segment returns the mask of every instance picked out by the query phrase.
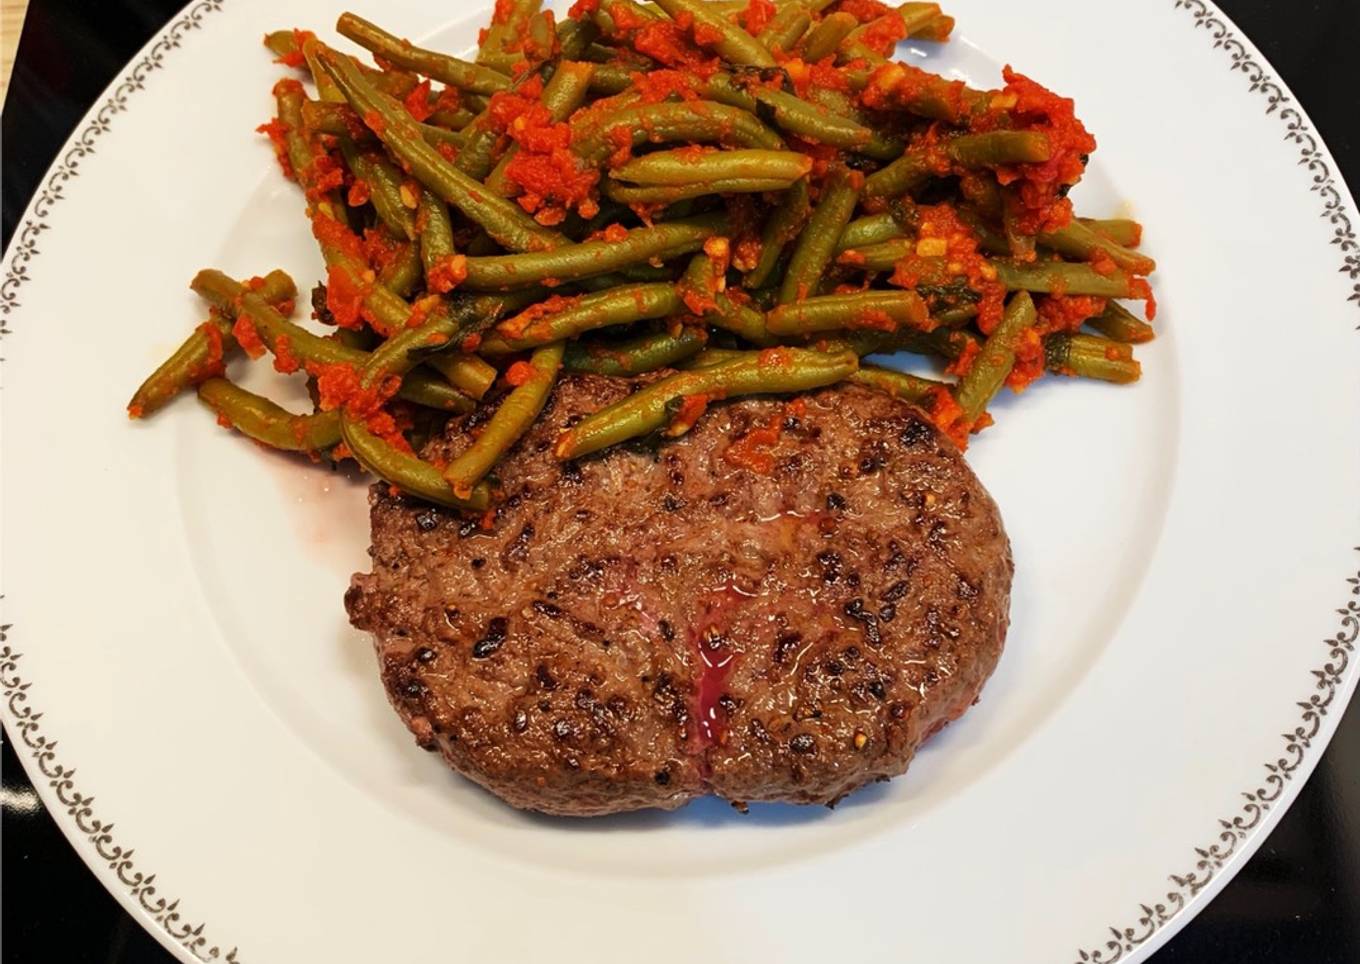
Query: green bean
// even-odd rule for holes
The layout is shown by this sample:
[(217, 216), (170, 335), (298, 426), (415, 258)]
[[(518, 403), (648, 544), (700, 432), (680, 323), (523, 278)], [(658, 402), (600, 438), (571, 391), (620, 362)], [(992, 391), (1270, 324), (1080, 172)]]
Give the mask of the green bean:
[(812, 22), (812, 13), (802, 4), (790, 3), (781, 8), (757, 35), (757, 40), (773, 54), (791, 51), (799, 40), (808, 30)]
[[(376, 142), (376, 137), (362, 122), (357, 113), (346, 103), (338, 103), (304, 100), (301, 106), (301, 117), (306, 130), (345, 137), (352, 137), (357, 143)], [(442, 143), (457, 147), (461, 146), (466, 138), (461, 132), (448, 130), (425, 123), (413, 122), (427, 144), (436, 148)], [(322, 76), (330, 77), (323, 70)]]
[(858, 268), (868, 272), (889, 271), (902, 259), (914, 255), (916, 242), (913, 238), (896, 238), (857, 248), (846, 249), (837, 256), (837, 263)]
[(1086, 324), (1106, 337), (1118, 342), (1131, 343), (1143, 343), (1151, 340), (1156, 336), (1152, 326), (1139, 318), (1117, 302), (1110, 301), (1102, 314), (1095, 318), (1087, 320)]
[(600, 0), (592, 15), (592, 21), (604, 36), (617, 40), (624, 41), (631, 37), (632, 27), (625, 29), (619, 26), (620, 21), (626, 24), (645, 23), (664, 18), (664, 14), (654, 7), (650, 8), (636, 3), (631, 0)]
[(741, 109), (753, 114), (758, 110), (758, 101), (752, 93), (730, 73), (719, 71), (704, 79), (695, 81), (695, 89), (703, 98)]
[[(262, 342), (277, 355), (281, 338), (286, 338), (288, 351), (302, 362), (323, 365), (345, 364), (359, 369), (369, 360), (368, 354), (348, 347), (337, 341), (317, 335), (287, 320), (265, 301), (219, 271), (205, 269), (196, 275), (191, 285), (194, 291), (234, 318), (238, 312), (245, 314), (253, 324)], [(447, 411), (468, 411), (471, 407), (471, 399), (448, 384), (426, 373), (415, 371), (405, 377), (399, 394), (406, 400)]]
[[(161, 408), (186, 388), (218, 373), (227, 354), (236, 348), (236, 343), (231, 331), (231, 321), (214, 314), (190, 334), (179, 348), (146, 379), (130, 399), (126, 409), (130, 418), (148, 417)], [(298, 293), (293, 280), (284, 271), (276, 270), (268, 274), (256, 291), (267, 303), (274, 305), (294, 299)], [(211, 325), (216, 331), (216, 336), (207, 329)]]
[(1140, 223), (1131, 219), (1093, 219), (1079, 218), (1080, 222), (1116, 244), (1128, 247), (1138, 247), (1142, 240), (1142, 227)]
[(406, 242), (401, 244), (395, 256), (382, 268), (377, 277), (379, 284), (404, 301), (414, 292), (423, 275), (418, 242)]
[(633, 75), (640, 69), (631, 65), (616, 63), (599, 63), (591, 79), (591, 92), (606, 95), (619, 95), (629, 90), (633, 84)]
[(942, 141), (944, 158), (934, 158), (927, 149), (911, 148), (895, 161), (866, 178), (864, 194), (865, 199), (897, 196), (915, 191), (932, 176), (947, 173), (948, 167), (940, 168), (940, 160), (947, 160), (965, 167), (982, 167), (1006, 164), (1044, 162), (1050, 157), (1050, 147), (1047, 137), (1041, 133), (1022, 131), (996, 131), (987, 133), (958, 135)]
[(497, 148), (501, 141), (501, 134), (494, 125), (489, 111), (483, 111), (460, 132), (463, 142), (454, 160), (455, 169), (477, 182), (483, 181), (489, 175), (495, 164)]
[[(593, 276), (575, 282), (575, 287), (584, 292), (590, 293), (640, 282), (675, 281), (678, 271), (674, 263), (663, 263), (659, 265), (648, 263), (642, 263), (602, 275)], [(665, 261), (664, 254), (660, 260)]]
[[(588, 92), (590, 78), (594, 71), (594, 64), (562, 60), (558, 65), (552, 77), (544, 87), (540, 100), (553, 122), (563, 122), (582, 105)], [(499, 195), (508, 196), (516, 185), (510, 179), (507, 172), (509, 165), (519, 151), (519, 144), (511, 144), (486, 180), (487, 187)]]
[(565, 246), (555, 250), (525, 254), (467, 258), (468, 275), (462, 286), (468, 290), (479, 291), (506, 289), (548, 280), (568, 281), (608, 272), (643, 262), (660, 255), (672, 256), (698, 249), (706, 239), (727, 229), (727, 221), (724, 215), (707, 215), (630, 230), (624, 240), (612, 241), (603, 238)]
[(846, 332), (832, 338), (819, 340), (818, 345), (826, 350), (853, 350), (859, 355), (904, 351), (914, 354), (940, 357), (951, 361), (961, 356), (971, 343), (977, 343), (980, 347), (982, 339), (970, 331), (942, 327), (930, 332), (906, 330), (893, 333), (869, 331), (865, 330)]
[(468, 326), (442, 310), (423, 323), (413, 328), (406, 328), (386, 340), (368, 355), (359, 371), (361, 385), (365, 388), (376, 387), (390, 378), (403, 376), (421, 363), (423, 353), (437, 350), (452, 343), (462, 335)]
[(314, 453), (330, 449), (340, 442), (339, 413), (326, 412), (310, 415), (298, 415), (288, 411), (266, 398), (239, 387), (224, 377), (211, 377), (198, 386), (198, 397), (216, 412), (218, 419), (255, 441), (279, 450)]
[(864, 192), (865, 199), (896, 197), (914, 192), (924, 185), (933, 175), (947, 173), (947, 167), (942, 169), (935, 164), (929, 154), (924, 151), (909, 148), (902, 156), (867, 177)]
[(361, 152), (351, 140), (345, 138), (340, 141), (342, 154), (352, 173), (369, 188), (370, 200), (379, 219), (395, 236), (411, 240), (416, 236), (414, 213), (405, 204), (402, 195), (403, 173), (382, 154)]
[(310, 185), (314, 161), (312, 152), (304, 134), (305, 128), (302, 112), (304, 97), (298, 84), (281, 84), (276, 87), (275, 97), (278, 120), (284, 127), (283, 141), (287, 161), (298, 184), (305, 189)]
[(1056, 333), (1044, 339), (1045, 367), (1052, 372), (1101, 380), (1125, 385), (1138, 380), (1141, 375), (1141, 366), (1132, 356), (1131, 346), (1105, 338), (1080, 334)]
[(884, 135), (851, 119), (834, 113), (821, 106), (812, 104), (784, 91), (761, 88), (753, 93), (761, 108), (756, 112), (761, 118), (801, 137), (846, 150), (854, 151), (876, 159), (889, 160), (899, 157), (903, 150), (902, 142)]
[(1037, 317), (1033, 301), (1027, 291), (1014, 295), (1008, 304), (1001, 320), (983, 344), (969, 371), (962, 376), (956, 388), (956, 399), (964, 414), (965, 424), (971, 425), (977, 421), (991, 400), (1001, 388), (1015, 364), (1017, 346), (1024, 331), (1035, 324)]
[(677, 335), (664, 331), (623, 341), (592, 342), (588, 343), (577, 342), (567, 345), (564, 366), (569, 370), (621, 377), (628, 377), (672, 366), (692, 356), (703, 348), (707, 340), (707, 333), (700, 328), (683, 327)]
[(586, 55), (601, 32), (593, 22), (586, 20), (567, 19), (558, 25), (558, 35), (561, 57), (565, 60), (572, 61), (586, 59)]
[(695, 31), (702, 27), (704, 33), (713, 35), (715, 39), (704, 44), (711, 48), (729, 63), (741, 66), (760, 67), (775, 67), (776, 62), (767, 49), (755, 38), (720, 13), (714, 11), (702, 0), (656, 0), (657, 4), (674, 20), (691, 19)]
[(509, 72), (513, 75), (519, 69), (521, 63), (527, 64), (529, 70), (537, 69), (555, 56), (559, 50), (557, 36), (555, 15), (550, 11), (539, 11), (534, 13), (525, 24), (522, 38), (519, 44), (519, 59), (511, 63)]
[(523, 59), (521, 55), (510, 50), (509, 47), (521, 41), (527, 29), (528, 21), (539, 12), (542, 0), (509, 0), (505, 4), (497, 6), (488, 29), (484, 32), (476, 59), (479, 63), (510, 75), (515, 63)]
[(313, 79), (317, 86), (318, 97), (322, 100), (334, 100), (334, 90), (325, 74), (314, 69), (312, 52), (317, 40), (309, 31), (291, 30), (279, 30), (265, 35), (265, 45), (282, 61), (296, 67), (305, 65), (311, 71)]
[(426, 119), (428, 125), (451, 132), (460, 132), (469, 125), (478, 113), (463, 106), (453, 110), (443, 109), (430, 113)]
[(719, 143), (745, 148), (777, 150), (785, 146), (782, 138), (749, 113), (739, 108), (711, 101), (699, 100), (676, 103), (636, 104), (616, 111), (596, 113), (594, 106), (572, 121), (573, 151), (587, 163), (598, 167), (620, 147), (610, 136), (615, 132), (627, 132), (633, 148), (649, 143), (676, 141), (688, 143)]
[[(842, 233), (837, 243), (837, 253), (850, 249), (856, 249), (883, 242), (901, 238), (904, 234), (903, 230), (891, 213), (885, 212), (862, 217), (850, 222)], [(868, 183), (866, 179), (866, 191)]]
[(955, 17), (941, 14), (917, 29), (911, 35), (910, 39), (942, 43), (948, 40), (955, 26)]
[(1089, 265), (1063, 262), (1039, 261), (1026, 264), (1019, 264), (1003, 261), (992, 261), (999, 280), (1010, 290), (1116, 298), (1134, 297), (1133, 278), (1121, 271), (1114, 271), (1108, 274), (1102, 274)]
[(458, 88), (481, 94), (490, 94), (509, 88), (509, 80), (505, 75), (484, 66), (467, 62), (451, 56), (414, 46), (410, 42), (391, 35), (374, 24), (352, 13), (341, 13), (336, 25), (336, 31), (395, 66)]
[(324, 261), (330, 269), (343, 271), (351, 288), (364, 291), (363, 305), (373, 326), (383, 335), (405, 328), (410, 316), (411, 306), (402, 298), (396, 295), (381, 281), (370, 282), (368, 265), (329, 240), (329, 232), (322, 230), (320, 219), (331, 217), (323, 211), (317, 211), (312, 213), (314, 229)]
[[(627, 62), (620, 61), (621, 51), (617, 48), (598, 41), (598, 39), (589, 44), (578, 59), (585, 59), (600, 66), (609, 67), (618, 67), (627, 66)], [(589, 25), (599, 33), (599, 26), (590, 20)], [(581, 21), (568, 21), (575, 24)]]
[[(745, 353), (745, 357), (706, 369), (683, 371), (648, 386), (626, 398), (592, 414), (560, 435), (553, 450), (559, 459), (578, 458), (626, 440), (661, 429), (667, 423), (673, 403), (688, 397), (727, 398), (752, 394), (777, 394), (806, 391), (841, 381), (858, 368), (858, 358), (852, 351), (833, 354), (790, 348), (774, 348)], [(680, 425), (675, 430), (682, 431), (689, 426)]]
[(863, 59), (873, 62), (883, 62), (884, 55), (865, 43), (882, 29), (879, 22), (894, 17), (901, 23), (904, 38), (912, 36), (940, 15), (941, 11), (937, 4), (923, 3), (904, 3), (896, 10), (858, 26), (846, 36), (839, 48), (842, 58), (847, 61)]
[(842, 329), (875, 328), (896, 330), (904, 327), (927, 330), (935, 327), (924, 301), (914, 290), (871, 290), (861, 292), (828, 295), (780, 305), (770, 312), (766, 320), (767, 329), (776, 336), (803, 336), (815, 333)]
[(1146, 275), (1156, 270), (1156, 264), (1154, 260), (1127, 247), (1114, 243), (1091, 227), (1074, 220), (1064, 227), (1054, 232), (1043, 232), (1038, 235), (1039, 243), (1070, 259), (1088, 260), (1098, 253), (1102, 253), (1118, 267), (1133, 274)]
[(1028, 229), (1025, 206), (1017, 188), (1005, 187), (1002, 191), (1002, 202), (1001, 225), (1006, 243), (1006, 252), (1020, 262), (1034, 261), (1036, 254), (1036, 238)]
[(755, 149), (746, 149), (699, 152), (689, 148), (655, 152), (632, 160), (611, 171), (610, 177), (640, 185), (688, 185), (713, 181), (738, 180), (793, 181), (808, 175), (812, 167), (812, 157), (799, 152)]
[(896, 398), (916, 404), (924, 403), (933, 397), (939, 390), (947, 390), (948, 386), (943, 382), (875, 365), (862, 364), (859, 369), (850, 375), (847, 380), (882, 392)]
[(709, 369), (747, 357), (749, 353), (742, 350), (717, 348), (706, 348), (683, 365), (683, 370), (694, 370)]
[(810, 192), (807, 180), (800, 180), (784, 193), (773, 212), (768, 217), (762, 229), (760, 254), (756, 264), (743, 280), (746, 286), (753, 289), (763, 287), (772, 275), (787, 244), (799, 236), (810, 212)]
[(1007, 120), (1006, 110), (999, 108), (993, 110), (994, 94), (969, 88), (963, 82), (948, 79), (910, 64), (892, 61), (865, 72), (862, 83), (850, 77), (852, 88), (865, 89), (870, 82), (873, 86), (873, 99), (883, 102), (895, 102), (897, 106), (912, 113), (962, 126), (991, 112), (997, 122)]
[[(1119, 270), (1104, 274), (1087, 264), (1050, 261), (1019, 263), (1003, 260), (993, 260), (988, 263), (996, 272), (997, 278), (1008, 290), (1112, 298), (1136, 298), (1140, 296), (1133, 277)], [(871, 272), (893, 270), (902, 259), (910, 258), (919, 275), (929, 278), (948, 278), (949, 274), (945, 258), (915, 256), (916, 242), (908, 237), (844, 251), (838, 257), (838, 263)]]
[(447, 381), (461, 392), (475, 399), (482, 398), (494, 382), (498, 371), (476, 355), (463, 352), (448, 352), (430, 356), (424, 359), (424, 364), (444, 376)]
[(404, 108), (369, 85), (348, 61), (328, 48), (318, 52), (323, 65), (344, 91), (352, 106), (365, 118), (379, 120), (378, 136), (424, 185), (480, 226), (499, 243), (512, 251), (542, 251), (561, 245), (564, 240), (560, 235), (539, 225), (511, 201), (492, 195), (480, 184), (461, 172), (423, 141)]
[(357, 462), (371, 473), (409, 494), (437, 504), (455, 508), (482, 511), (490, 505), (490, 490), (485, 484), (479, 485), (472, 490), (467, 499), (461, 499), (456, 496), (437, 468), (414, 455), (403, 452), (371, 432), (359, 421), (341, 414), (340, 425), (343, 440)]
[(846, 37), (859, 26), (859, 21), (852, 14), (844, 12), (835, 12), (823, 18), (811, 31), (804, 42), (802, 51), (804, 59), (812, 64), (834, 54)]
[(853, 214), (865, 179), (857, 172), (840, 167), (833, 171), (822, 190), (822, 194), (794, 250), (779, 292), (778, 303), (786, 304), (803, 299), (814, 292), (830, 261), (838, 240)]
[(629, 324), (642, 320), (666, 317), (681, 308), (681, 299), (675, 285), (670, 283), (653, 283), (614, 288), (568, 301), (560, 310), (543, 315), (531, 307), (524, 315), (501, 322), (495, 333), (483, 339), (479, 351), (489, 356), (502, 355), (548, 344), (601, 328)]
[(537, 349), (528, 360), (530, 375), (506, 396), (480, 433), (466, 449), (450, 462), (442, 473), (457, 497), (468, 499), (474, 486), (482, 480), (527, 431), (543, 409), (552, 391), (563, 359), (564, 347), (560, 341)]
[(1010, 255), (1011, 245), (1004, 232), (998, 230), (979, 212), (967, 205), (960, 205), (955, 209), (960, 219), (979, 238), (981, 250), (998, 255)]
[(297, 31), (290, 29), (282, 29), (265, 33), (264, 44), (269, 51), (281, 59), (297, 54), (300, 54), (301, 50), (297, 40)]
[(725, 279), (718, 275), (717, 266), (707, 254), (699, 254), (692, 259), (685, 275), (684, 284), (696, 297), (686, 298), (686, 306), (714, 326), (729, 331), (758, 346), (770, 346), (774, 340), (767, 328), (765, 314), (750, 305), (734, 300), (724, 289)]
[(419, 229), (420, 254), (428, 290), (443, 293), (444, 287), (440, 281), (440, 274), (447, 269), (448, 259), (456, 255), (451, 219), (445, 203), (429, 191), (421, 191), (416, 220)]
[(609, 199), (626, 204), (668, 205), (690, 199), (727, 194), (753, 194), (782, 191), (790, 188), (794, 182), (786, 180), (743, 179), (739, 178), (670, 186), (638, 186), (626, 185), (611, 181), (606, 183), (604, 188), (605, 194)]

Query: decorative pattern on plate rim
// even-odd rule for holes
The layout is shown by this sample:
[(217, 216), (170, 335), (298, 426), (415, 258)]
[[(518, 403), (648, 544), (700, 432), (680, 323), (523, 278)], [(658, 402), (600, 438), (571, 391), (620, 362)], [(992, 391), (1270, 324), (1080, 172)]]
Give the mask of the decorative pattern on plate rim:
[[(60, 763), (56, 757), (57, 742), (40, 733), (41, 714), (28, 705), (28, 692), (31, 685), (17, 673), (17, 664), (23, 655), (4, 645), (0, 649), (0, 685), (10, 717), (8, 728), (30, 754), (72, 822), (157, 927), (200, 961), (240, 964), (235, 947), (224, 954), (204, 936), (205, 924), (186, 921), (179, 910), (180, 901), (159, 896), (156, 875), (136, 869), (133, 850), (119, 845), (113, 836), (114, 824), (105, 822), (94, 814), (94, 798), (79, 791), (74, 782), (75, 770)], [(10, 624), (0, 625), (0, 645), (5, 644)]]
[[(1297, 703), (1302, 716), (1293, 730), (1282, 735), (1285, 745), (1282, 756), (1265, 764), (1266, 775), (1261, 785), (1242, 793), (1246, 803), (1232, 819), (1219, 819), (1219, 834), (1211, 845), (1194, 848), (1198, 858), (1192, 871), (1169, 875), (1175, 886), (1161, 902), (1140, 905), (1140, 914), (1134, 926), (1111, 926), (1103, 947), (1079, 951), (1075, 964), (1112, 964), (1147, 942), (1186, 907), (1189, 901), (1208, 885), (1275, 804), (1305, 758), (1345, 678), (1360, 632), (1360, 573), (1348, 578), (1353, 598), (1337, 611), (1341, 618), (1337, 632), (1325, 642), (1329, 658), (1320, 668), (1312, 670), (1316, 693)], [(11, 717), (9, 723), (77, 827), (157, 927), (200, 961), (240, 964), (235, 947), (225, 953), (203, 936), (205, 925), (186, 922), (179, 911), (179, 900), (159, 897), (155, 875), (135, 869), (132, 849), (124, 849), (112, 837), (114, 826), (94, 816), (93, 799), (75, 789), (75, 771), (56, 761), (57, 743), (39, 732), (41, 715), (28, 705), (29, 684), (16, 671), (21, 656), (6, 644), (9, 623), (0, 626), (0, 696)], [(168, 25), (145, 56), (136, 62), (58, 160), (6, 253), (10, 261), (0, 285), (0, 336), (9, 332), (5, 319), (19, 306), (18, 292), (29, 277), (28, 265), (40, 252), (38, 242), (54, 205), (65, 198), (65, 184), (78, 175), (81, 160), (95, 151), (95, 141), (110, 129), (113, 116), (126, 110), (127, 98), (144, 88), (148, 75), (161, 68), (167, 52), (179, 48), (186, 32), (200, 28), (203, 15), (221, 10), (225, 0), (199, 0)], [(1285, 126), (1285, 139), (1299, 146), (1299, 163), (1313, 175), (1312, 188), (1324, 202), (1321, 215), (1335, 230), (1331, 241), (1343, 256), (1340, 270), (1354, 282), (1349, 300), (1360, 307), (1360, 246), (1337, 179), (1323, 157), (1321, 144), (1284, 88), (1232, 32), (1225, 17), (1205, 0), (1175, 0), (1174, 7), (1192, 14), (1195, 27), (1209, 31), (1215, 47), (1230, 55), (1230, 68), (1248, 75), (1249, 91), (1266, 97), (1266, 114), (1277, 114)]]
[(1313, 695), (1297, 704), (1301, 711), (1299, 722), (1292, 731), (1282, 734), (1284, 749), (1279, 758), (1265, 764), (1266, 775), (1261, 784), (1241, 793), (1246, 802), (1232, 819), (1219, 819), (1219, 833), (1212, 844), (1194, 849), (1197, 859), (1193, 869), (1169, 877), (1175, 886), (1161, 902), (1140, 905), (1140, 914), (1134, 926), (1109, 927), (1109, 936), (1102, 947), (1079, 951), (1075, 964), (1107, 964), (1120, 960), (1150, 939), (1185, 908), (1189, 900), (1205, 888), (1270, 811), (1305, 758), (1346, 677), (1360, 632), (1360, 570), (1347, 580), (1352, 598), (1336, 612), (1341, 616), (1336, 634), (1324, 640), (1328, 660), (1310, 672), (1315, 680)]
[(1249, 92), (1266, 98), (1266, 115), (1276, 113), (1285, 126), (1285, 139), (1299, 147), (1299, 165), (1306, 167), (1313, 180), (1311, 191), (1318, 193), (1323, 202), (1321, 217), (1328, 221), (1334, 232), (1331, 244), (1337, 247), (1342, 257), (1340, 271), (1354, 283), (1348, 300), (1360, 308), (1360, 248), (1351, 214), (1346, 210), (1340, 180), (1332, 171), (1324, 158), (1320, 140), (1308, 127), (1302, 112), (1289, 104), (1292, 100), (1283, 85), (1270, 73), (1269, 69), (1256, 61), (1243, 43), (1231, 30), (1226, 16), (1205, 0), (1175, 0), (1174, 9), (1188, 11), (1193, 17), (1195, 27), (1207, 30), (1213, 41), (1213, 47), (1224, 51), (1230, 56), (1230, 70), (1243, 72), (1249, 80)]
[[(78, 175), (81, 161), (94, 152), (97, 139), (110, 130), (113, 116), (124, 111), (129, 96), (145, 88), (147, 77), (162, 67), (165, 56), (171, 51), (177, 49), (188, 32), (199, 28), (204, 15), (221, 10), (225, 0), (199, 0), (166, 26), (145, 56), (135, 62), (88, 122), (70, 142), (51, 170), (22, 226), (11, 239), (8, 265), (0, 289), (0, 319), (6, 319), (19, 304), (18, 292), (29, 278), (28, 265), (39, 252), (39, 238), (49, 227), (48, 218), (54, 205), (65, 198), (65, 184)], [(0, 320), (0, 336), (10, 331), (4, 320)]]
[[(1239, 812), (1229, 819), (1220, 819), (1218, 836), (1209, 846), (1195, 848), (1197, 859), (1192, 870), (1169, 876), (1176, 889), (1169, 890), (1162, 901), (1140, 905), (1140, 914), (1134, 926), (1111, 926), (1103, 947), (1078, 951), (1077, 964), (1111, 964), (1143, 945), (1184, 909), (1189, 901), (1209, 884), (1277, 801), (1307, 755), (1339, 688), (1343, 685), (1360, 632), (1360, 571), (1350, 578), (1352, 600), (1337, 611), (1342, 619), (1334, 636), (1326, 640), (1328, 660), (1310, 673), (1315, 679), (1314, 694), (1297, 704), (1302, 713), (1293, 731), (1283, 734), (1284, 751), (1275, 761), (1266, 763), (1263, 784), (1242, 793), (1245, 802)], [(1175, 0), (1174, 9), (1189, 11), (1196, 27), (1207, 30), (1215, 48), (1224, 50), (1230, 57), (1230, 70), (1243, 72), (1249, 80), (1249, 92), (1265, 97), (1267, 115), (1276, 113), (1285, 127), (1285, 139), (1299, 148), (1299, 163), (1312, 175), (1312, 188), (1323, 200), (1322, 214), (1334, 231), (1332, 241), (1342, 256), (1341, 272), (1354, 282), (1349, 300), (1360, 307), (1360, 252), (1351, 213), (1346, 209), (1341, 185), (1324, 158), (1320, 141), (1310, 130), (1301, 111), (1290, 105), (1291, 99), (1285, 89), (1232, 32), (1225, 16), (1205, 0)]]
[[(9, 716), (7, 727), (31, 756), (69, 818), (154, 925), (199, 961), (240, 964), (236, 948), (224, 952), (204, 936), (205, 924), (188, 922), (179, 910), (181, 900), (160, 897), (155, 873), (145, 873), (135, 867), (134, 850), (115, 842), (114, 825), (97, 817), (92, 806), (95, 798), (79, 791), (74, 782), (75, 771), (56, 760), (57, 742), (40, 733), (41, 714), (28, 705), (29, 684), (16, 671), (21, 656), (6, 644), (10, 624), (0, 626), (0, 686)], [(5, 319), (19, 306), (18, 292), (29, 277), (28, 264), (40, 253), (39, 242), (53, 207), (65, 198), (64, 185), (79, 174), (80, 161), (94, 152), (97, 139), (110, 130), (113, 116), (126, 110), (129, 96), (145, 88), (148, 76), (161, 68), (168, 52), (178, 49), (188, 32), (199, 28), (204, 15), (222, 10), (224, 0), (198, 0), (165, 27), (146, 55), (135, 62), (83, 128), (75, 135), (47, 177), (25, 221), (11, 241), (8, 266), (0, 286), (0, 319)], [(4, 320), (0, 320), (0, 336), (10, 331)]]

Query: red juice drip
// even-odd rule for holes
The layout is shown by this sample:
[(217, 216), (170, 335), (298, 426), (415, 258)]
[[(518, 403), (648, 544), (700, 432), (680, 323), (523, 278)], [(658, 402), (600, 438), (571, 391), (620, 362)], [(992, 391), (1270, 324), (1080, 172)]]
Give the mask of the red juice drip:
[(720, 745), (726, 730), (725, 712), (718, 703), (724, 693), (724, 686), (736, 654), (731, 651), (719, 636), (700, 639), (698, 647), (703, 668), (698, 681), (696, 705), (696, 714), (698, 726), (698, 743), (705, 748)]

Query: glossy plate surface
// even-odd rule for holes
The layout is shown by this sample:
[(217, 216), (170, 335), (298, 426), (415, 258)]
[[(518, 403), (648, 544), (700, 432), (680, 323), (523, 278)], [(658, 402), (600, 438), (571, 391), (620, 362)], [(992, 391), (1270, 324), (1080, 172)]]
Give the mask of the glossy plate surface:
[[(984, 87), (996, 84), (1005, 62), (1072, 97), (1101, 146), (1075, 199), (1083, 214), (1138, 216), (1159, 264), (1160, 340), (1140, 351), (1146, 378), (1131, 390), (1051, 379), (1003, 405), (969, 456), (1000, 504), (1014, 545), (1017, 571), (1009, 647), (979, 706), (927, 745), (906, 778), (856, 794), (834, 811), (765, 806), (743, 816), (710, 799), (678, 811), (571, 823), (512, 812), (417, 749), (385, 701), (367, 638), (348, 627), (340, 601), (350, 573), (367, 567), (363, 481), (264, 452), (222, 432), (188, 399), (146, 425), (129, 425), (121, 410), (130, 389), (202, 316), (186, 280), (205, 264), (243, 275), (283, 266), (306, 288), (321, 274), (295, 187), (282, 181), (256, 125), (272, 113), (268, 88), (279, 71), (257, 41), (266, 29), (297, 24), (326, 31), (342, 7), (318, 0), (290, 5), (208, 1), (190, 6), (137, 58), (74, 135), (21, 226), (3, 265), (5, 624), (0, 661), (4, 719), (50, 808), (108, 888), (183, 959), (371, 961), (437, 953), (446, 960), (599, 959), (812, 961), (852, 949), (855, 960), (1109, 961), (1141, 958), (1223, 884), (1306, 778), (1355, 684), (1360, 471), (1360, 267), (1353, 202), (1306, 119), (1261, 58), (1211, 6), (1166, 0), (1123, 20), (1114, 50), (1090, 5), (1044, 0), (1013, 10), (978, 0), (950, 3), (960, 30), (944, 49), (915, 44), (906, 55)], [(398, 32), (451, 51), (468, 47), (487, 13), (445, 15), (411, 2), (353, 8)], [(1136, 82), (1110, 73), (1107, 60), (1123, 55), (1143, 65)], [(252, 370), (251, 381), (302, 398), (301, 386)]]

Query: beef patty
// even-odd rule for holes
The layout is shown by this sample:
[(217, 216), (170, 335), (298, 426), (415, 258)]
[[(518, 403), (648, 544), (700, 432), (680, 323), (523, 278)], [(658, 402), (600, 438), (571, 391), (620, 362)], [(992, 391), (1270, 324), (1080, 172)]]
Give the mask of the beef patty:
[[(500, 467), (506, 497), (490, 526), (374, 487), (371, 496), (373, 573), (355, 576), (345, 600), (353, 625), (372, 633), (389, 698), (422, 747), (439, 751), (453, 768), (517, 807), (564, 815), (594, 815), (647, 807), (673, 808), (708, 792), (733, 800), (832, 804), (862, 784), (903, 773), (920, 743), (969, 708), (998, 661), (1008, 622), (1012, 559), (997, 508), (956, 449), (912, 406), (853, 385), (825, 389), (795, 401), (756, 397), (715, 406), (687, 436), (659, 444), (636, 444), (563, 465), (552, 456), (552, 442), (563, 427), (629, 393), (628, 381), (571, 374), (561, 381), (544, 415)], [(454, 420), (425, 456), (451, 458), (466, 442), (472, 416)]]

